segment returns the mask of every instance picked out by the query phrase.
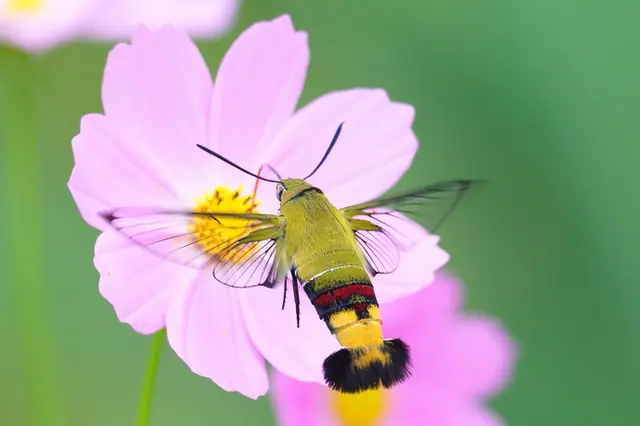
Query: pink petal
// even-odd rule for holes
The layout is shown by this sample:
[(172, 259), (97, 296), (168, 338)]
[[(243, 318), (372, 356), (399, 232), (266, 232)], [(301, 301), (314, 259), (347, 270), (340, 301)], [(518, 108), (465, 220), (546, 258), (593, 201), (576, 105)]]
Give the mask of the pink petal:
[[(417, 426), (428, 424), (443, 426), (500, 426), (504, 423), (493, 413), (479, 404), (478, 395), (473, 395), (459, 386), (460, 382), (450, 372), (466, 360), (452, 359), (451, 342), (459, 341), (458, 324), (461, 317), (462, 289), (454, 277), (440, 272), (433, 284), (413, 296), (404, 298), (381, 306), (386, 337), (401, 337), (411, 346), (415, 372), (409, 380), (387, 392), (387, 409), (377, 425), (382, 426), (400, 425)], [(299, 382), (276, 372), (273, 381), (273, 400), (277, 417), (280, 423), (286, 426), (309, 424), (313, 426), (335, 425), (339, 423), (328, 390), (325, 386)], [(491, 355), (481, 349), (477, 354), (472, 343), (464, 348), (468, 356), (477, 355), (478, 359)], [(469, 377), (478, 374), (483, 377), (488, 370), (485, 366), (473, 372), (463, 367), (460, 375)], [(483, 342), (474, 342), (484, 346)]]
[(194, 373), (209, 378), (226, 391), (237, 391), (254, 400), (268, 391), (268, 381), (264, 361), (252, 344), (246, 331), (238, 298), (242, 289), (232, 289), (214, 281), (210, 271), (203, 271), (191, 285), (182, 287), (171, 303), (167, 316), (167, 330), (169, 342), (174, 351), (181, 357)]
[(289, 16), (283, 16), (269, 22), (260, 22), (249, 27), (233, 44), (223, 59), (216, 77), (211, 110), (211, 125), (210, 132), (211, 144), (216, 147), (220, 153), (233, 161), (239, 162), (245, 168), (254, 169), (259, 166), (256, 154), (264, 150), (264, 142), (271, 139), (293, 112), (303, 86), (309, 59), (306, 33), (295, 31)]
[(172, 187), (168, 186), (153, 169), (146, 166), (143, 158), (129, 155), (124, 147), (132, 141), (121, 126), (103, 116), (96, 114), (90, 114), (83, 117), (81, 124), (81, 132), (72, 141), (75, 164), (68, 185), (82, 215), (87, 222), (98, 229), (107, 229), (108, 225), (96, 213), (114, 207), (145, 204), (151, 206), (172, 206), (181, 204)]
[(450, 346), (442, 349), (447, 352), (450, 365), (447, 369), (451, 386), (457, 386), (460, 392), (477, 396), (492, 396), (502, 390), (512, 375), (516, 356), (516, 350), (515, 345), (502, 325), (494, 319), (480, 316), (472, 316), (459, 319), (451, 331)]
[(407, 236), (411, 236), (419, 242), (407, 250), (401, 250), (398, 269), (389, 274), (378, 274), (373, 280), (377, 297), (380, 303), (388, 302), (407, 295), (412, 294), (431, 284), (435, 277), (435, 273), (448, 262), (450, 256), (438, 244), (440, 238), (434, 235), (430, 235), (418, 224), (409, 220), (394, 224), (395, 227)]
[(452, 426), (504, 426), (505, 422), (492, 411), (478, 404), (468, 407), (466, 410), (455, 413), (455, 420), (452, 424)]
[(450, 359), (452, 357), (451, 344), (454, 326), (460, 315), (462, 300), (461, 287), (455, 280), (444, 274), (438, 274), (434, 283), (415, 294), (381, 306), (381, 316), (383, 320), (383, 328), (386, 338), (400, 338), (409, 345), (413, 362), (412, 377), (406, 385), (423, 384), (435, 387), (440, 391), (461, 392), (457, 381), (452, 381), (452, 377), (455, 373), (455, 366)]
[[(416, 293), (389, 303), (382, 303), (380, 309), (384, 322), (383, 327), (385, 334), (402, 337), (406, 337), (408, 342), (415, 345), (423, 341), (427, 342), (432, 340), (432, 335), (446, 329), (456, 318), (462, 306), (463, 297), (461, 285), (448, 273), (441, 272), (436, 275), (434, 282)], [(430, 345), (435, 351), (437, 346)], [(417, 323), (421, 327), (414, 327)], [(425, 335), (428, 338), (422, 339)]]
[(137, 332), (145, 334), (154, 333), (165, 326), (165, 313), (174, 294), (196, 277), (197, 271), (163, 261), (139, 247), (114, 231), (108, 231), (99, 236), (96, 244), (94, 264), (100, 273), (99, 291), (113, 306), (120, 321), (130, 324)]
[(102, 92), (105, 115), (120, 127), (124, 135), (118, 147), (122, 155), (126, 155), (146, 168), (168, 187), (173, 189), (184, 201), (191, 203), (206, 190), (213, 189), (202, 185), (211, 185), (216, 182), (215, 167), (211, 157), (196, 147), (196, 143), (207, 144), (208, 114), (212, 85), (207, 67), (197, 48), (185, 33), (172, 27), (167, 26), (155, 32), (142, 27), (137, 30), (130, 45), (120, 44), (109, 53), (105, 71)]
[[(401, 385), (387, 392), (387, 407), (376, 424), (378, 426), (422, 426), (427, 424), (441, 426), (502, 426), (503, 422), (494, 413), (479, 405), (460, 398), (446, 391), (417, 383), (409, 385)], [(272, 379), (271, 398), (278, 424), (282, 426), (336, 426), (342, 423), (335, 410), (329, 389), (325, 386), (300, 382), (274, 370), (271, 375)]]
[(402, 338), (410, 346), (413, 360), (421, 360), (414, 363), (412, 380), (429, 384), (440, 389), (447, 389), (455, 394), (469, 398), (475, 398), (491, 396), (500, 390), (511, 376), (515, 357), (515, 348), (507, 333), (496, 321), (486, 317), (477, 317), (465, 315), (462, 311), (462, 288), (453, 277), (447, 274), (438, 274), (435, 283), (412, 296), (400, 299), (390, 304), (381, 304), (381, 315), (383, 319), (385, 336)]
[(84, 21), (100, 0), (64, 0), (62, 1), (44, 1), (36, 11), (25, 13), (13, 13), (7, 9), (6, 2), (0, 3), (0, 39), (6, 41), (32, 53), (38, 53), (55, 47), (77, 36), (81, 30)]
[(164, 24), (171, 24), (184, 30), (194, 37), (213, 37), (218, 36), (227, 30), (235, 21), (239, 5), (237, 0), (135, 0), (108, 0), (101, 3), (84, 25), (83, 34), (89, 35), (99, 39), (124, 38), (130, 37), (138, 25), (142, 24), (152, 28), (156, 28)]
[(323, 156), (340, 122), (345, 122), (337, 144), (322, 167), (310, 180), (322, 189), (336, 206), (343, 207), (372, 199), (390, 189), (408, 168), (417, 149), (417, 141), (412, 129), (414, 110), (410, 105), (391, 102), (385, 92), (379, 89), (354, 89), (327, 94), (315, 100), (297, 112), (277, 136), (264, 161), (273, 164), (283, 176), (303, 177), (310, 173)]
[(323, 383), (322, 364), (326, 357), (341, 348), (338, 343), (319, 316), (301, 287), (300, 290), (300, 307), (301, 311), (300, 328), (297, 328), (295, 309), (291, 284), (288, 284), (285, 310), (281, 309), (283, 293), (283, 286), (281, 285), (273, 289), (263, 288), (254, 288), (246, 290), (241, 296), (243, 311), (248, 331), (253, 342), (267, 360), (276, 368), (286, 374), (299, 380)]
[(390, 391), (390, 409), (384, 421), (380, 426), (390, 426), (400, 424), (410, 426), (435, 425), (442, 426), (503, 426), (501, 419), (481, 405), (446, 389), (433, 386), (429, 384), (410, 380)]
[(279, 426), (338, 426), (331, 411), (328, 399), (329, 391), (326, 386), (310, 383), (300, 382), (274, 370), (271, 375), (272, 381), (272, 387), (271, 398), (274, 408), (276, 419)]
[[(494, 413), (475, 403), (459, 398), (454, 394), (429, 386), (423, 386), (418, 383), (408, 382), (387, 392), (386, 409), (376, 424), (378, 426), (421, 426), (425, 425), (448, 426), (502, 426), (503, 422)], [(341, 420), (335, 410), (329, 389), (321, 385), (300, 382), (278, 372), (272, 372), (272, 392), (271, 397), (278, 424), (282, 426), (333, 426), (342, 425)]]

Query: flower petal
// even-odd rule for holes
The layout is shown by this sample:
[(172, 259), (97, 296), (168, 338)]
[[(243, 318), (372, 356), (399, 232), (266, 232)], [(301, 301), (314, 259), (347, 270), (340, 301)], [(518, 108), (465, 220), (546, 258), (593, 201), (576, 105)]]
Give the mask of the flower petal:
[[(457, 325), (463, 317), (460, 311), (462, 300), (462, 288), (451, 275), (440, 273), (433, 284), (415, 295), (381, 306), (385, 335), (389, 338), (401, 337), (412, 349), (414, 373), (407, 381), (385, 392), (385, 408), (383, 416), (377, 423), (381, 426), (402, 424), (408, 426), (428, 424), (447, 426), (500, 426), (504, 423), (493, 413), (480, 404), (477, 397), (461, 387), (451, 372), (459, 366), (460, 358), (451, 360), (451, 341), (458, 341)], [(273, 376), (273, 399), (276, 414), (281, 425), (290, 426), (309, 423), (314, 426), (323, 426), (340, 423), (327, 386), (300, 382), (276, 372)], [(476, 354), (474, 343), (466, 339), (466, 353), (481, 359), (485, 353)], [(471, 376), (477, 372), (463, 368), (460, 377), (467, 375), (467, 383), (473, 383)], [(485, 346), (482, 342), (475, 342)]]
[(83, 29), (83, 33), (98, 39), (109, 38), (122, 38), (129, 37), (140, 23), (152, 28), (167, 24), (171, 24), (188, 32), (193, 37), (216, 37), (223, 33), (234, 23), (239, 6), (238, 0), (190, 0), (186, 1), (182, 0), (110, 0), (101, 2), (100, 6), (94, 10)]
[(310, 180), (322, 189), (336, 206), (342, 207), (370, 200), (391, 188), (408, 168), (418, 147), (416, 138), (412, 130), (414, 111), (410, 105), (391, 102), (385, 91), (378, 89), (355, 89), (330, 93), (315, 100), (297, 112), (278, 135), (264, 161), (274, 165), (283, 176), (303, 177), (309, 174), (321, 159), (340, 123), (345, 122), (339, 140), (324, 164)]
[(239, 289), (231, 289), (215, 281), (211, 275), (211, 271), (202, 271), (192, 285), (183, 287), (173, 300), (167, 314), (167, 332), (170, 345), (194, 373), (209, 378), (226, 391), (237, 391), (254, 400), (268, 391), (268, 380), (264, 361), (252, 344), (246, 331), (238, 298)]
[(400, 424), (410, 426), (432, 425), (445, 426), (500, 426), (504, 424), (499, 417), (481, 405), (445, 388), (410, 380), (395, 388), (389, 393), (391, 407), (382, 425), (395, 425)]
[(271, 375), (272, 387), (272, 401), (278, 426), (336, 426), (335, 418), (328, 408), (328, 401), (329, 391), (327, 387), (318, 384), (298, 381), (274, 370)]
[(442, 349), (447, 352), (451, 366), (448, 370), (450, 386), (456, 386), (460, 391), (470, 395), (487, 397), (495, 394), (503, 388), (510, 378), (512, 374), (516, 356), (516, 350), (515, 345), (502, 325), (497, 321), (491, 318), (479, 316), (467, 316), (460, 319), (451, 331), (450, 340), (450, 346)]
[(241, 295), (243, 311), (248, 331), (253, 342), (267, 360), (277, 369), (290, 376), (303, 381), (314, 381), (320, 383), (324, 383), (322, 368), (323, 361), (332, 353), (340, 349), (338, 342), (318, 315), (304, 291), (300, 289), (300, 307), (301, 311), (300, 328), (297, 328), (296, 316), (291, 284), (288, 284), (287, 295), (285, 309), (281, 310), (283, 286), (279, 286), (273, 289), (263, 288), (252, 288)]
[(464, 410), (459, 411), (454, 414), (454, 420), (451, 424), (451, 426), (504, 426), (505, 422), (493, 412), (479, 404), (469, 406)]
[[(421, 342), (423, 336), (428, 335), (431, 341), (431, 333), (438, 333), (442, 329), (446, 330), (449, 324), (453, 322), (462, 307), (462, 287), (449, 273), (439, 272), (432, 284), (412, 295), (396, 300), (391, 303), (382, 303), (380, 309), (384, 323), (383, 328), (386, 334), (405, 338), (409, 341)], [(420, 323), (420, 327), (414, 326)]]
[[(81, 30), (83, 22), (96, 6), (99, 0), (65, 0), (63, 5), (56, 1), (43, 1), (35, 10), (31, 10), (26, 13), (19, 10), (22, 2), (12, 2), (19, 4), (9, 5), (4, 2), (0, 3), (0, 39), (8, 41), (29, 52), (38, 53), (67, 41), (78, 35)], [(11, 11), (17, 7), (18, 11)]]
[(377, 297), (380, 303), (390, 302), (400, 297), (412, 294), (432, 283), (438, 270), (447, 263), (450, 257), (438, 244), (440, 237), (435, 235), (430, 235), (418, 224), (408, 219), (399, 223), (393, 224), (401, 233), (412, 237), (414, 241), (418, 241), (409, 249), (400, 253), (398, 269), (389, 274), (378, 274), (373, 280)]
[(90, 114), (82, 117), (80, 134), (75, 137), (72, 142), (75, 164), (68, 185), (82, 216), (90, 225), (103, 230), (108, 229), (108, 224), (96, 214), (108, 208), (145, 204), (151, 206), (176, 206), (182, 204), (171, 187), (166, 184), (155, 170), (149, 168), (142, 157), (129, 155), (123, 147), (133, 142), (118, 124), (101, 115)]
[(99, 236), (96, 244), (94, 263), (100, 274), (99, 291), (113, 306), (120, 321), (130, 324), (137, 332), (145, 334), (154, 333), (165, 326), (165, 315), (173, 295), (195, 278), (197, 271), (163, 261), (134, 244), (114, 231), (108, 231)]
[(451, 275), (440, 273), (432, 285), (413, 295), (388, 304), (381, 305), (381, 313), (384, 323), (385, 336), (402, 338), (411, 348), (412, 358), (422, 360), (414, 364), (412, 381), (419, 383), (428, 383), (437, 388), (448, 389), (466, 399), (491, 396), (500, 390), (511, 376), (515, 360), (515, 347), (508, 334), (500, 324), (491, 318), (467, 315), (462, 312), (462, 288)]
[(191, 203), (207, 189), (202, 183), (216, 182), (212, 158), (196, 147), (196, 143), (207, 144), (207, 128), (208, 112), (212, 89), (212, 82), (206, 65), (196, 46), (184, 32), (172, 27), (166, 26), (154, 32), (141, 26), (136, 32), (130, 45), (120, 44), (110, 52), (105, 70), (102, 94), (105, 115), (119, 125), (126, 136), (120, 142), (119, 148), (123, 155), (139, 160), (186, 201)]
[(263, 142), (271, 139), (293, 112), (304, 84), (309, 58), (306, 33), (295, 31), (289, 16), (283, 16), (269, 22), (260, 22), (249, 27), (233, 44), (222, 61), (216, 78), (211, 109), (211, 127), (210, 134), (211, 146), (217, 147), (219, 153), (236, 162), (243, 160), (242, 166), (251, 169), (258, 166), (256, 153), (263, 149)]
[(434, 283), (415, 294), (381, 306), (381, 316), (383, 320), (383, 330), (387, 338), (400, 338), (409, 345), (412, 359), (417, 361), (413, 363), (411, 379), (407, 382), (407, 386), (420, 385), (428, 385), (441, 390), (446, 389), (454, 393), (460, 393), (458, 383), (453, 388), (450, 381), (456, 367), (451, 360), (451, 338), (454, 326), (460, 315), (462, 304), (461, 287), (454, 279), (439, 273)]
[[(383, 426), (405, 425), (410, 426), (421, 426), (427, 424), (441, 426), (502, 426), (503, 422), (492, 412), (480, 405), (459, 397), (445, 389), (441, 389), (409, 381), (384, 393), (385, 407), (381, 418), (377, 419), (376, 425)], [(331, 426), (342, 424), (342, 420), (336, 410), (334, 398), (328, 388), (317, 384), (300, 382), (279, 372), (272, 372), (272, 401), (278, 424), (282, 426)]]

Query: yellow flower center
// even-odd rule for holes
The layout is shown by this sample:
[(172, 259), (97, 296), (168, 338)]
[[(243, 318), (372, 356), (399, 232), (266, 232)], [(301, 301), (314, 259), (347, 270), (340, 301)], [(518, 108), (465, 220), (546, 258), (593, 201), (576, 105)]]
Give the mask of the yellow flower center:
[(11, 13), (32, 13), (37, 11), (41, 9), (44, 4), (44, 0), (8, 0), (6, 7), (7, 11)]
[[(232, 250), (232, 254), (221, 254), (222, 251), (230, 246), (238, 239), (243, 237), (250, 232), (247, 228), (249, 221), (245, 219), (222, 217), (195, 216), (189, 230), (193, 233), (198, 244), (204, 248), (209, 255), (218, 257), (227, 261), (232, 261), (237, 257), (241, 257), (246, 254), (246, 250)], [(235, 192), (224, 186), (220, 186), (210, 193), (206, 193), (204, 197), (196, 199), (197, 205), (193, 211), (200, 212), (241, 213), (249, 213), (256, 212), (256, 208), (260, 203), (255, 201), (253, 194), (243, 196), (241, 185)]]
[(343, 393), (332, 391), (332, 407), (343, 426), (374, 426), (381, 420), (387, 408), (387, 397), (383, 388), (380, 388), (355, 394)]

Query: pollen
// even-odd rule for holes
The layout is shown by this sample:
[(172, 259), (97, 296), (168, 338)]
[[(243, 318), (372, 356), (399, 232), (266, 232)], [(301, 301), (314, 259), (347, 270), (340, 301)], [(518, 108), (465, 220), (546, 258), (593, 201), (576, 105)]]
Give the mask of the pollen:
[(37, 11), (41, 9), (44, 5), (44, 0), (9, 0), (6, 4), (6, 10), (11, 13), (32, 13)]
[(335, 391), (331, 391), (331, 402), (333, 410), (339, 420), (341, 425), (346, 426), (374, 426), (382, 424), (383, 417), (387, 409), (388, 400), (386, 392), (382, 387), (374, 390), (369, 390), (359, 393), (354, 394), (350, 393), (342, 393)]
[[(247, 255), (247, 251), (252, 249), (250, 244), (238, 250), (229, 248), (236, 242), (251, 232), (249, 220), (239, 218), (199, 216), (194, 216), (193, 222), (189, 225), (189, 229), (198, 245), (204, 248), (209, 255), (223, 260), (232, 262)], [(254, 194), (242, 195), (242, 185), (235, 191), (221, 185), (212, 192), (208, 192), (202, 197), (196, 199), (195, 212), (208, 213), (255, 213), (260, 203), (256, 202)]]

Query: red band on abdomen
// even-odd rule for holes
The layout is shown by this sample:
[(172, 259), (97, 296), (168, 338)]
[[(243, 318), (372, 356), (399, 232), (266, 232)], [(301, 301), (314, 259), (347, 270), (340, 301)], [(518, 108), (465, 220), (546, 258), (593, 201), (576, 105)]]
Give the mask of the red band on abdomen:
[(315, 301), (316, 308), (325, 308), (334, 305), (339, 306), (349, 302), (352, 296), (358, 296), (358, 303), (365, 303), (370, 300), (372, 304), (377, 304), (373, 287), (371, 284), (351, 284), (346, 286), (330, 290), (319, 296)]

